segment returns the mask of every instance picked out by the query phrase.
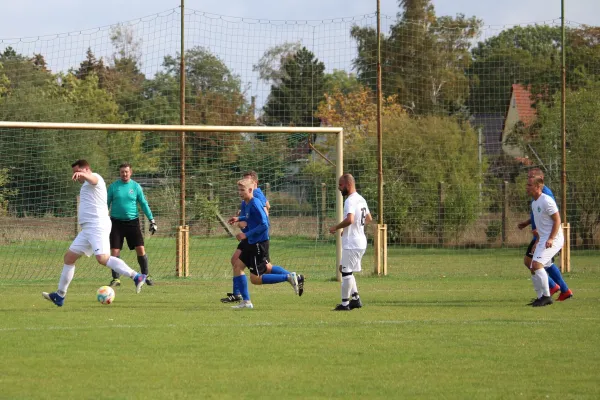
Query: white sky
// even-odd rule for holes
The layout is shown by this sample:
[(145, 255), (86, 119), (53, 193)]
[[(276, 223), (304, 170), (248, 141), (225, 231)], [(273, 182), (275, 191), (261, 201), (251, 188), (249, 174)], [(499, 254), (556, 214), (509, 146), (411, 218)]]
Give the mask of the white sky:
[[(83, 30), (122, 22), (161, 12), (180, 6), (180, 0), (113, 0), (93, 1), (71, 0), (0, 0), (0, 39), (29, 37)], [(227, 16), (273, 20), (318, 20), (369, 14), (375, 12), (376, 0), (185, 0), (185, 7), (199, 11)], [(460, 12), (468, 16), (474, 15), (484, 20), (485, 25), (510, 25), (545, 21), (560, 18), (561, 0), (433, 0), (438, 15), (455, 15)], [(564, 0), (566, 4), (566, 20), (593, 25), (600, 25), (600, 0)], [(397, 0), (381, 0), (382, 13), (389, 16), (395, 16), (398, 10)]]
[[(377, 0), (185, 0), (186, 16), (186, 48), (199, 45), (204, 46), (222, 59), (234, 74), (240, 76), (248, 95), (256, 96), (258, 105), (263, 105), (270, 87), (258, 78), (252, 67), (268, 47), (288, 41), (301, 41), (325, 64), (327, 73), (337, 68), (350, 72), (356, 48), (348, 33), (353, 22), (314, 24), (318, 28), (312, 29), (311, 24), (281, 24), (276, 21), (320, 21), (375, 14)], [(43, 54), (51, 70), (55, 72), (76, 68), (85, 57), (85, 51), (90, 46), (96, 56), (109, 60), (114, 50), (109, 41), (109, 25), (131, 21), (135, 26), (135, 34), (142, 37), (142, 70), (149, 78), (162, 68), (163, 56), (179, 52), (179, 13), (165, 16), (164, 12), (179, 7), (181, 0), (110, 0), (96, 1), (74, 0), (0, 0), (0, 52), (7, 46), (12, 46), (23, 55)], [(459, 13), (483, 19), (485, 26), (480, 41), (512, 25), (549, 22), (560, 18), (561, 0), (433, 0), (437, 15), (455, 15)], [(600, 0), (565, 0), (567, 21), (600, 26)], [(385, 34), (389, 33), (385, 27), (394, 22), (399, 9), (397, 0), (381, 0), (382, 15), (389, 17), (382, 21)], [(199, 14), (189, 15), (193, 11), (238, 18), (231, 25), (228, 18), (206, 18)], [(350, 19), (374, 27), (375, 19), (370, 17), (366, 19)], [(142, 18), (160, 13), (159, 17), (147, 19)], [(240, 23), (240, 18), (251, 22)], [(315, 36), (320, 44), (314, 45)], [(263, 21), (272, 22), (262, 26)], [(146, 22), (135, 22), (141, 18)]]

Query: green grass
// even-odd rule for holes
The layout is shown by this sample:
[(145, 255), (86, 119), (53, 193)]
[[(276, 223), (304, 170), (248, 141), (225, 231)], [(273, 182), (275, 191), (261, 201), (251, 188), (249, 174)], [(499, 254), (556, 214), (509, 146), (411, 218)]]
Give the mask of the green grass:
[(64, 308), (58, 308), (41, 298), (40, 291), (55, 290), (58, 272), (54, 280), (1, 282), (2, 300), (0, 308), (0, 341), (3, 350), (0, 368), (0, 398), (17, 399), (152, 398), (161, 399), (370, 398), (444, 398), (596, 399), (600, 397), (600, 312), (600, 258), (596, 252), (573, 256), (574, 272), (565, 276), (576, 297), (538, 310), (524, 305), (534, 295), (527, 272), (521, 264), (521, 251), (499, 250), (495, 252), (395, 249), (390, 254), (390, 277), (359, 276), (357, 280), (365, 308), (344, 313), (330, 311), (339, 301), (339, 284), (319, 274), (308, 280), (305, 296), (297, 298), (288, 284), (250, 287), (255, 310), (234, 311), (218, 300), (231, 287), (230, 279), (163, 279), (136, 296), (131, 281), (118, 288), (114, 305), (102, 306), (93, 298), (97, 287), (107, 282), (88, 278), (73, 280)]

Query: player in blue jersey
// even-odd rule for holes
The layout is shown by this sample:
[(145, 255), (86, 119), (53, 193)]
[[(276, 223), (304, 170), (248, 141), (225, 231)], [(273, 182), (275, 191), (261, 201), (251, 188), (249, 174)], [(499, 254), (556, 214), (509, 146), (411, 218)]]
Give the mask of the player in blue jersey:
[[(573, 294), (564, 280), (559, 268), (552, 262), (550, 266), (545, 267), (548, 277), (550, 292), (551, 296), (560, 290), (560, 294), (557, 300), (562, 301), (572, 298)], [(533, 237), (526, 251), (524, 258), (524, 265), (531, 270), (533, 255), (536, 249), (539, 238), (532, 209), (530, 208), (530, 218), (518, 224), (518, 228), (521, 230), (530, 225), (533, 233)], [(534, 168), (528, 171), (528, 179), (535, 178), (540, 178), (543, 184), (544, 181), (544, 175), (542, 170), (538, 168)], [(555, 198), (551, 189), (544, 185), (543, 186), (542, 193), (549, 196), (555, 201)], [(531, 271), (532, 275), (535, 271)]]
[(241, 252), (238, 259), (234, 263), (234, 275), (233, 280), (234, 290), (241, 293), (242, 299), (238, 305), (231, 307), (235, 309), (254, 308), (250, 298), (246, 276), (244, 271), (246, 267), (250, 270), (251, 282), (256, 285), (267, 284), (275, 284), (288, 281), (292, 286), (296, 294), (300, 295), (298, 284), (298, 275), (294, 272), (289, 272), (282, 267), (272, 265), (268, 257), (269, 241), (269, 221), (262, 202), (253, 195), (254, 189), (254, 182), (249, 179), (243, 179), (238, 182), (238, 192), (245, 205), (244, 213), (237, 217), (233, 217), (229, 220), (230, 224), (246, 222), (245, 231), (239, 233), (235, 236), (242, 244)]
[[(149, 230), (153, 235), (157, 230), (157, 226), (141, 186), (135, 181), (131, 179), (132, 169), (130, 163), (124, 163), (119, 166), (120, 179), (112, 183), (108, 188), (107, 203), (110, 210), (110, 217), (112, 224), (110, 235), (111, 256), (119, 257), (125, 238), (130, 250), (136, 249), (138, 263), (143, 274), (149, 275), (148, 257), (144, 245), (144, 238), (141, 230), (138, 209), (138, 203), (151, 224)], [(120, 286), (119, 273), (112, 271), (112, 279), (110, 286)], [(146, 279), (146, 285), (153, 285), (153, 281), (148, 275)]]
[[(254, 186), (253, 197), (256, 197), (262, 204), (267, 216), (269, 215), (270, 203), (262, 191), (258, 186), (258, 174), (254, 171), (243, 172), (242, 179), (248, 179), (252, 181)], [(242, 300), (242, 296), (238, 289), (236, 289), (234, 284), (233, 292), (227, 293), (226, 297), (221, 298), (221, 302), (226, 303), (238, 302)], [(233, 271), (233, 276), (236, 276), (235, 266), (236, 260), (238, 260), (242, 250), (247, 241), (246, 239), (239, 242), (237, 247), (231, 258), (231, 263)], [(237, 216), (242, 215), (245, 213), (246, 202), (242, 200)], [(238, 226), (243, 232), (247, 231), (246, 223), (242, 221), (243, 222), (237, 222)], [(301, 289), (303, 290), (304, 277), (300, 275), (298, 278), (301, 285)], [(269, 258), (268, 249), (265, 257)]]

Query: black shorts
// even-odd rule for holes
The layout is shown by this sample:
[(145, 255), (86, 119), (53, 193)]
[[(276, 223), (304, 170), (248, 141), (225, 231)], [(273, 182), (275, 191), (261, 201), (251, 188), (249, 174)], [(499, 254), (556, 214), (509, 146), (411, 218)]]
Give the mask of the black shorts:
[(526, 251), (525, 256), (531, 258), (533, 258), (533, 254), (534, 252), (533, 248), (536, 242), (536, 241), (535, 237), (530, 243)]
[(139, 217), (133, 220), (125, 221), (118, 220), (111, 218), (112, 226), (110, 234), (110, 245), (111, 249), (122, 249), (124, 241), (124, 239), (127, 239), (127, 243), (130, 250), (132, 250), (136, 247), (140, 246), (144, 246), (144, 238), (141, 231)]
[(244, 247), (246, 247), (248, 243), (248, 242), (247, 238), (239, 242), (237, 248), (238, 249), (243, 251)]
[(240, 256), (240, 259), (253, 275), (262, 276), (266, 271), (266, 266), (269, 262), (269, 240), (253, 244), (249, 244), (247, 240), (244, 240), (239, 243), (243, 243)]

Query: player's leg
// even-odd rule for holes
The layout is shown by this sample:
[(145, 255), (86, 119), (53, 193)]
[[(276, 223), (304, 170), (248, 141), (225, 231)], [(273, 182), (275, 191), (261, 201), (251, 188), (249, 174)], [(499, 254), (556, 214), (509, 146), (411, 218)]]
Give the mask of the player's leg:
[(342, 253), (342, 257), (341, 264), (339, 268), (342, 276), (341, 289), (341, 303), (336, 306), (332, 311), (350, 311), (350, 300), (354, 283), (353, 278), (353, 272), (350, 266), (350, 260), (351, 254), (349, 250), (343, 248)]
[(128, 266), (122, 259), (114, 257), (110, 255), (110, 249), (109, 230), (103, 227), (96, 227), (88, 232), (88, 239), (94, 250), (94, 253), (98, 262), (99, 263), (117, 272), (121, 275), (130, 277), (134, 282), (136, 289), (136, 293), (139, 293), (146, 280), (146, 275), (137, 272)]
[(57, 292), (43, 292), (42, 294), (45, 299), (51, 301), (56, 305), (61, 307), (64, 303), (64, 299), (67, 293), (68, 288), (73, 278), (75, 270), (75, 263), (80, 256), (84, 254), (89, 257), (92, 253), (92, 248), (85, 238), (85, 234), (82, 230), (74, 240), (66, 253), (65, 253), (63, 261), (64, 261), (63, 268), (59, 280)]
[(125, 235), (129, 249), (131, 250), (135, 249), (141, 274), (146, 275), (146, 284), (150, 286), (154, 284), (153, 280), (149, 276), (149, 270), (148, 257), (145, 248), (144, 237), (141, 230), (139, 219), (135, 219), (134, 221), (131, 221), (127, 227)]
[(351, 280), (352, 284), (351, 295), (351, 299), (349, 303), (350, 309), (361, 308), (363, 305), (359, 295), (356, 280), (354, 273), (362, 271), (361, 262), (362, 258), (366, 250), (353, 250), (351, 259), (350, 264), (350, 268), (353, 273)]
[(239, 258), (235, 261), (234, 268), (234, 287), (240, 291), (242, 298), (239, 304), (231, 307), (234, 309), (252, 309), (253, 305), (250, 298), (247, 279), (244, 270), (246, 266), (243, 261), (244, 257), (244, 253), (243, 251)]
[[(559, 268), (553, 263), (548, 267), (546, 267), (546, 271), (549, 276), (549, 279), (553, 279), (559, 287), (561, 292), (557, 300), (559, 301), (563, 301), (573, 297), (573, 293), (568, 286), (564, 280)], [(551, 294), (555, 293), (551, 289)]]
[[(122, 227), (119, 221), (112, 219), (111, 220), (112, 225), (110, 234), (109, 239), (111, 250), (111, 256), (118, 258), (120, 257), (120, 252), (123, 246), (124, 238)], [(117, 271), (111, 270), (112, 275), (112, 279), (109, 285), (112, 287), (120, 286), (120, 276)]]
[[(529, 270), (533, 260), (533, 256), (536, 246), (537, 241), (534, 237), (530, 243), (526, 251), (524, 258), (524, 264)], [(560, 290), (560, 286), (554, 281), (549, 274), (548, 279), (551, 297), (555, 293)], [(530, 270), (530, 271), (533, 276), (534, 271)]]
[(238, 302), (242, 300), (242, 297), (239, 288), (237, 287), (235, 277), (241, 275), (238, 273), (236, 273), (236, 262), (238, 261), (243, 248), (247, 242), (247, 238), (238, 243), (238, 245), (236, 249), (232, 255), (230, 262), (232, 267), (232, 292), (228, 292), (224, 298), (221, 298), (221, 302), (226, 303)]
[(552, 300), (548, 284), (548, 277), (545, 266), (550, 266), (552, 262), (552, 257), (561, 249), (563, 244), (562, 237), (560, 237), (555, 239), (555, 240), (551, 248), (546, 248), (545, 243), (540, 243), (535, 250), (533, 258), (532, 267), (534, 274), (532, 278), (536, 292), (538, 295), (538, 299), (532, 303), (532, 306), (537, 307), (552, 304)]

